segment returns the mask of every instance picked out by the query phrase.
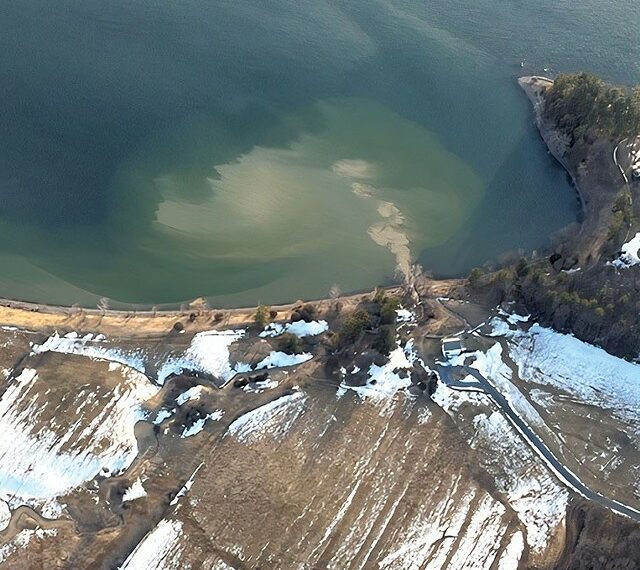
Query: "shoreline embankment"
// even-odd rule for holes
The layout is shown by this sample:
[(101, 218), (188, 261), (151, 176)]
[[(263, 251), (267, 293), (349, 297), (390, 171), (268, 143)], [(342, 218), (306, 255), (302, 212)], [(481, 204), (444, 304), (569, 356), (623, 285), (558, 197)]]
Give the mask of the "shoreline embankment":
[(549, 151), (554, 158), (565, 170), (570, 177), (580, 203), (582, 217), (586, 216), (586, 203), (584, 194), (578, 182), (574, 171), (565, 158), (566, 150), (566, 143), (552, 125), (548, 124), (544, 117), (544, 91), (555, 83), (552, 79), (542, 76), (524, 76), (517, 79), (518, 83), (529, 99), (534, 108), (536, 123), (539, 132)]
[[(190, 334), (216, 328), (227, 328), (235, 326), (246, 326), (254, 321), (257, 306), (230, 308), (210, 308), (202, 298), (187, 304), (183, 310), (143, 310), (139, 311), (129, 310), (86, 308), (75, 306), (65, 306), (0, 299), (0, 326), (32, 331), (73, 330), (86, 333), (116, 334), (124, 338), (164, 336), (171, 331), (179, 321)], [(289, 320), (297, 308), (305, 304), (313, 304), (319, 316), (334, 310), (338, 303), (343, 307), (354, 306), (370, 297), (375, 289), (337, 297), (312, 300), (298, 300), (291, 303), (269, 306), (270, 310), (278, 314), (273, 320)], [(456, 288), (465, 283), (466, 279), (454, 279), (434, 280), (425, 277), (419, 286), (434, 296), (447, 296)], [(380, 288), (402, 297), (404, 287), (397, 285)]]

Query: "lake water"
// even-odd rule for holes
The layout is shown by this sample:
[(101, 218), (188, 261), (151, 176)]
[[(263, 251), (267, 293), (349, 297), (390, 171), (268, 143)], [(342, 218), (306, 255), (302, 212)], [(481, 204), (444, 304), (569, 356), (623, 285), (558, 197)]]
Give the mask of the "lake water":
[(114, 304), (172, 304), (204, 295), (215, 305), (242, 305), (325, 296), (334, 283), (345, 293), (392, 281), (397, 265), (417, 261), (437, 276), (456, 276), (519, 248), (534, 249), (548, 243), (549, 235), (577, 218), (576, 198), (562, 170), (549, 157), (534, 128), (530, 105), (515, 83), (518, 74), (590, 70), (616, 82), (640, 83), (640, 12), (633, 1), (571, 0), (428, 0), (292, 0), (252, 1), (83, 0), (5, 0), (0, 8), (1, 133), (0, 158), (0, 296), (55, 303), (92, 305), (103, 295)]

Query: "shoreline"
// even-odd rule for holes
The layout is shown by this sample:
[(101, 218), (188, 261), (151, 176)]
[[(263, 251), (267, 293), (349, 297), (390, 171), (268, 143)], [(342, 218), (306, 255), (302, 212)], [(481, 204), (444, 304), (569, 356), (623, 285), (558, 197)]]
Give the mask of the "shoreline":
[[(62, 330), (73, 330), (84, 333), (116, 334), (122, 338), (160, 337), (170, 333), (177, 322), (182, 323), (187, 333), (194, 333), (215, 329), (252, 324), (258, 306), (240, 307), (227, 309), (210, 307), (201, 299), (194, 300), (183, 310), (132, 311), (55, 305), (0, 299), (0, 327), (13, 327), (34, 332)], [(366, 298), (370, 298), (375, 289), (381, 289), (403, 297), (403, 285), (392, 285), (332, 298), (325, 298), (313, 300), (298, 300), (283, 305), (266, 305), (278, 314), (272, 321), (290, 320), (294, 310), (305, 304), (310, 304), (317, 308), (319, 318), (333, 310), (336, 304), (355, 305)], [(428, 289), (434, 296), (448, 296), (452, 290), (467, 282), (465, 278), (436, 280), (423, 277), (419, 285), (420, 290)]]
[[(115, 333), (131, 337), (163, 336), (169, 333), (177, 322), (184, 323), (186, 331), (194, 333), (212, 329), (246, 325), (252, 322), (257, 306), (234, 307), (228, 308), (210, 307), (204, 297), (185, 303), (179, 308), (154, 309), (93, 308), (76, 305), (58, 305), (0, 298), (0, 326), (15, 327), (31, 331), (65, 329), (89, 332)], [(565, 158), (565, 146), (555, 130), (545, 122), (542, 113), (543, 104), (542, 89), (553, 85), (553, 80), (543, 76), (521, 76), (516, 80), (533, 106), (536, 124), (540, 135), (550, 153), (569, 175), (579, 200), (582, 220), (579, 220), (581, 233), (589, 212), (584, 191), (578, 183), (577, 176)], [(307, 303), (316, 306), (320, 315), (327, 312), (329, 306), (335, 306), (335, 303), (354, 304), (371, 295), (375, 288), (336, 297), (297, 301), (269, 306), (278, 313), (274, 320), (289, 320), (295, 308)], [(467, 277), (442, 279), (424, 278), (421, 284), (436, 292), (435, 296), (447, 296), (450, 291), (467, 282)], [(377, 287), (394, 293), (402, 292), (402, 284)]]
[[(550, 153), (569, 175), (580, 204), (580, 215), (577, 221), (578, 225), (574, 230), (567, 226), (568, 233), (563, 235), (554, 246), (554, 252), (562, 255), (570, 264), (563, 269), (568, 269), (578, 266), (584, 268), (597, 265), (602, 258), (610, 233), (615, 205), (622, 191), (629, 188), (624, 177), (624, 171), (618, 166), (613, 158), (616, 143), (612, 139), (598, 138), (570, 146), (566, 136), (561, 133), (543, 117), (543, 90), (553, 84), (553, 80), (542, 76), (526, 76), (518, 78), (518, 83), (534, 107), (537, 128)], [(618, 247), (617, 243), (608, 247)]]
[(582, 217), (585, 218), (587, 214), (587, 205), (584, 194), (577, 180), (576, 175), (564, 157), (563, 145), (555, 130), (545, 122), (542, 114), (544, 102), (542, 95), (542, 89), (547, 88), (553, 85), (554, 80), (543, 76), (522, 76), (517, 79), (519, 87), (524, 91), (534, 108), (535, 120), (539, 133), (551, 155), (564, 169), (570, 177), (580, 203)]

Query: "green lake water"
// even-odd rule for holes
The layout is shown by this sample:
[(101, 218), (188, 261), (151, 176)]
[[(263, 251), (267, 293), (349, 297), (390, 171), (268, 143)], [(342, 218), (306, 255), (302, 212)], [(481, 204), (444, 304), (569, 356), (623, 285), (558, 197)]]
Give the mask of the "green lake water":
[[(168, 305), (202, 296), (223, 307), (325, 296), (334, 283), (345, 293), (393, 281), (398, 260), (406, 253), (436, 276), (457, 276), (510, 252), (544, 247), (552, 233), (577, 219), (577, 200), (563, 170), (549, 157), (535, 130), (530, 105), (514, 81), (520, 73), (552, 73), (587, 69), (624, 83), (640, 82), (640, 14), (632, 2), (506, 1), (271, 1), (69, 1), (7, 0), (0, 9), (0, 62), (2, 97), (0, 152), (0, 296), (53, 303), (94, 305), (100, 297), (112, 298), (112, 305)], [(399, 250), (385, 244), (387, 239), (402, 241)]]

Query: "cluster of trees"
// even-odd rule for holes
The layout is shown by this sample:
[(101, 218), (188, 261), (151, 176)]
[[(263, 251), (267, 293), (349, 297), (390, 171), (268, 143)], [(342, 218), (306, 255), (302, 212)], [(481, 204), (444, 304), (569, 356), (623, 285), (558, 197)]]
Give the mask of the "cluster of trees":
[[(278, 340), (278, 349), (289, 354), (298, 354), (304, 351), (304, 343), (297, 335), (290, 333), (283, 333)], [(268, 305), (260, 304), (257, 308), (254, 314), (254, 328), (257, 330), (262, 330), (277, 317), (277, 311), (273, 310)], [(295, 322), (300, 320), (311, 321), (315, 318), (317, 312), (316, 307), (310, 304), (306, 304), (295, 308), (292, 312), (291, 320)]]
[(625, 188), (617, 197), (612, 207), (612, 215), (608, 231), (606, 240), (602, 248), (602, 254), (606, 257), (611, 257), (620, 250), (620, 244), (624, 242), (627, 237), (627, 232), (631, 226), (634, 218), (632, 196), (629, 190)]
[(272, 311), (270, 307), (261, 303), (257, 308), (257, 309), (254, 315), (254, 322), (256, 329), (262, 329), (274, 319), (277, 315), (277, 311)]
[(377, 289), (371, 302), (364, 304), (346, 317), (337, 336), (337, 346), (343, 348), (356, 343), (362, 336), (364, 332), (369, 331), (373, 336), (372, 346), (382, 354), (387, 355), (396, 346), (396, 330), (397, 310), (400, 306), (399, 298), (387, 294), (383, 289)]
[(539, 321), (560, 331), (574, 334), (577, 338), (604, 348), (610, 353), (623, 357), (635, 359), (640, 352), (640, 337), (637, 333), (640, 327), (640, 301), (637, 294), (640, 283), (631, 271), (616, 272), (613, 268), (604, 264), (574, 273), (558, 272), (552, 269), (548, 260), (540, 259), (535, 260), (523, 258), (517, 264), (494, 273), (478, 277), (472, 285), (480, 288), (489, 284), (493, 302), (514, 301), (523, 305)]
[(599, 137), (622, 138), (640, 133), (640, 85), (632, 90), (608, 85), (602, 80), (592, 74), (581, 73), (559, 76), (545, 94), (545, 105), (544, 112), (547, 119), (551, 120), (556, 127), (571, 138), (571, 143), (587, 139), (590, 135)]

